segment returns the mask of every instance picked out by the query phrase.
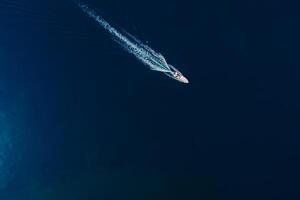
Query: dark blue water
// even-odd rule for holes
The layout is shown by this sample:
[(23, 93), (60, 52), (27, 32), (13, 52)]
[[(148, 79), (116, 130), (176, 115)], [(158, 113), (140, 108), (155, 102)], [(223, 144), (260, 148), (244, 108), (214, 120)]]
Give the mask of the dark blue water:
[(300, 97), (299, 93), (300, 79), (300, 38), (300, 24), (299, 4), (280, 0), (240, 1), (182, 1), (140, 0), (120, 1), (97, 0), (87, 2), (107, 20), (131, 33), (165, 56), (168, 62), (178, 68), (190, 81), (190, 85), (184, 85), (160, 73), (151, 71), (116, 45), (104, 31), (78, 9), (73, 1), (45, 0), (0, 0), (0, 196), (0, 200), (121, 199), (211, 199), (215, 200), (300, 199), (300, 155)]

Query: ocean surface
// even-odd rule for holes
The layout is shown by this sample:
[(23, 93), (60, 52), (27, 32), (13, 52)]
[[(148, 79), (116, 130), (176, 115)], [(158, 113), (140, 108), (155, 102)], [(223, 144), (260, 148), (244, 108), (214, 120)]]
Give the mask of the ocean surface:
[(300, 92), (300, 16), (299, 3), (280, 0), (214, 0), (210, 1), (184, 0), (94, 0), (80, 1), (87, 4), (118, 29), (124, 29), (165, 56), (168, 62), (180, 70), (189, 80), (191, 84), (182, 84), (158, 72), (151, 71), (133, 56), (122, 50), (97, 23), (83, 13), (72, 0), (0, 0), (0, 200), (7, 200), (151, 200), (195, 200), (300, 200)]

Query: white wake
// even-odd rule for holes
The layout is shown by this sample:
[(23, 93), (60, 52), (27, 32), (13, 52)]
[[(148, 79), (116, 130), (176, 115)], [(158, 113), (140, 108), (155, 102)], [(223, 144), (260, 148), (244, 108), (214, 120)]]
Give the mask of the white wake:
[(85, 5), (81, 4), (79, 4), (79, 6), (88, 16), (92, 18), (102, 27), (107, 31), (109, 32), (113, 39), (115, 41), (125, 50), (133, 55), (147, 66), (149, 66), (151, 70), (153, 70), (163, 72), (171, 72), (170, 68), (166, 62), (165, 58), (159, 53), (156, 52), (148, 46), (144, 44), (139, 40), (130, 34), (126, 32), (123, 34), (110, 25), (109, 23), (100, 16), (92, 9)]

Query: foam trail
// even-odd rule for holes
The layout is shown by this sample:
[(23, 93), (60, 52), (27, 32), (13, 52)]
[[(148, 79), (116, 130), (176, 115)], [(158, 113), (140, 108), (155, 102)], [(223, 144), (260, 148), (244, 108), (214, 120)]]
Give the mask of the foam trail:
[(146, 65), (152, 70), (163, 72), (170, 72), (172, 71), (166, 62), (165, 58), (159, 53), (156, 52), (148, 46), (144, 44), (139, 40), (130, 34), (124, 31), (125, 34), (123, 34), (110, 25), (109, 23), (100, 16), (92, 9), (87, 6), (82, 4), (78, 4), (81, 9), (90, 17), (94, 19), (97, 23), (107, 31), (108, 31), (114, 40), (115, 41), (124, 49), (128, 52), (135, 56), (135, 57)]

